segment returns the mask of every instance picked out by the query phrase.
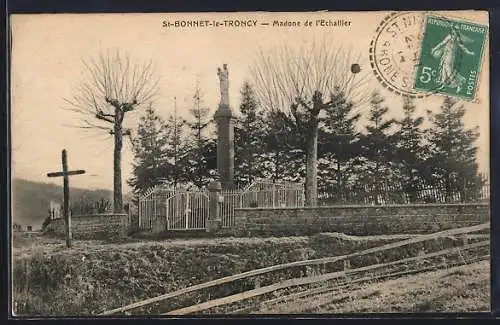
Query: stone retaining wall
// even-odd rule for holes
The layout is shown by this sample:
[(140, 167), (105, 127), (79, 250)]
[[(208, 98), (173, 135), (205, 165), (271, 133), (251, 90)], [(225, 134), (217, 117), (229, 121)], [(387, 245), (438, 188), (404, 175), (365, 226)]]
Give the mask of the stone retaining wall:
[[(126, 214), (99, 214), (95, 215), (72, 216), (71, 221), (72, 239), (105, 239), (117, 237), (122, 237), (126, 236), (128, 232), (129, 216)], [(44, 233), (55, 235), (59, 237), (65, 237), (65, 223), (64, 219), (54, 219), (46, 228)]]
[(235, 226), (230, 229), (223, 229), (223, 233), (238, 236), (302, 235), (308, 235), (323, 232), (340, 232), (355, 235), (379, 235), (413, 233), (429, 233), (452, 228), (470, 226), (490, 221), (490, 213), (489, 204), (480, 203), (476, 204), (429, 204), (407, 205), (367, 206), (340, 206), (305, 208), (255, 208), (235, 209)]

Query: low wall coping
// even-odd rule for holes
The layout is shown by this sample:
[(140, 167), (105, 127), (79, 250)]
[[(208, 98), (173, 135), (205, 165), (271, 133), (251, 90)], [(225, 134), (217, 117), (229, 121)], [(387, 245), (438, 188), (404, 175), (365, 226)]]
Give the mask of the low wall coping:
[(93, 214), (75, 215), (70, 216), (73, 218), (81, 218), (86, 217), (90, 218), (95, 217), (108, 217), (119, 216), (124, 217), (129, 215), (126, 213), (104, 213), (100, 214)]
[(442, 204), (438, 203), (420, 204), (402, 204), (380, 205), (342, 205), (322, 206), (308, 207), (310, 206), (300, 207), (271, 207), (241, 208), (237, 208), (234, 210), (243, 211), (249, 211), (272, 210), (303, 210), (326, 209), (335, 209), (358, 208), (376, 209), (395, 208), (416, 208), (447, 207), (457, 207), (472, 206), (489, 207), (490, 205), (489, 203), (480, 202), (476, 203), (450, 203)]

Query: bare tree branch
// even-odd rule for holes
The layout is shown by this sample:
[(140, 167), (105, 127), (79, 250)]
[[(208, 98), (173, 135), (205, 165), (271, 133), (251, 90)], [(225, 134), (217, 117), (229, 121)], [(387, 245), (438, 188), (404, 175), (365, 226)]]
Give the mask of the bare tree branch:
[[(132, 141), (130, 130), (122, 127), (126, 113), (134, 110), (144, 103), (151, 102), (158, 89), (159, 81), (155, 76), (155, 68), (151, 61), (144, 63), (132, 62), (128, 54), (121, 54), (118, 50), (112, 53), (108, 51), (97, 56), (83, 61), (84, 72), (82, 78), (72, 92), (71, 97), (64, 99), (68, 109), (81, 115), (81, 129), (88, 130), (103, 130), (112, 135), (114, 140), (113, 159), (113, 170), (114, 212), (121, 212), (123, 207), (121, 172), (121, 153), (123, 146), (123, 136), (129, 136)], [(93, 123), (88, 119), (93, 118)]]
[(91, 115), (103, 121), (108, 121), (114, 119), (115, 110), (118, 109), (125, 113), (132, 110), (146, 102), (150, 102), (157, 94), (160, 79), (155, 77), (155, 67), (151, 61), (143, 63), (132, 63), (128, 54), (123, 54), (118, 51), (113, 52), (108, 51), (93, 58), (83, 60), (84, 73), (81, 80), (73, 90), (70, 97), (64, 99), (68, 105), (68, 109), (85, 115)]
[(110, 123), (113, 124), (115, 123), (114, 119), (100, 115), (99, 113), (95, 115), (97, 119), (105, 121)]
[[(336, 87), (346, 95), (347, 99), (358, 105), (365, 104), (367, 96), (362, 96), (369, 80), (368, 69), (357, 74), (351, 73), (351, 65), (356, 64), (364, 65), (361, 61), (361, 53), (357, 53), (343, 46), (335, 46), (333, 42), (313, 42), (297, 48), (293, 48), (288, 45), (277, 47), (267, 52), (260, 50), (255, 63), (251, 67), (251, 71), (258, 96), (264, 105), (269, 109), (283, 110), (289, 113), (293, 103), (299, 103), (304, 110), (309, 111), (312, 107), (312, 99), (316, 91), (328, 97)], [(325, 102), (325, 106), (331, 104)]]

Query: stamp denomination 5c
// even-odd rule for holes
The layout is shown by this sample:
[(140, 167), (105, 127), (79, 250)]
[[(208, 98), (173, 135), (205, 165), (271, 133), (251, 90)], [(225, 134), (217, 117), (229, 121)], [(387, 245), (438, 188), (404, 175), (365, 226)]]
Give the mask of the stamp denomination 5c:
[(423, 36), (420, 49), (419, 62), (416, 68), (414, 87), (415, 91), (435, 92), (468, 100), (474, 100), (478, 87), (478, 83), (486, 38), (489, 29), (485, 26), (469, 22), (441, 17), (432, 15), (428, 15), (425, 19)]

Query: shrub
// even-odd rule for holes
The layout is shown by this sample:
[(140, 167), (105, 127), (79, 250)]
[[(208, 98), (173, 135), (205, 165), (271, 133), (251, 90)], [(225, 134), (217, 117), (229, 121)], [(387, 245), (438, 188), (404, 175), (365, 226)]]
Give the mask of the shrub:
[(105, 213), (110, 211), (112, 206), (109, 200), (102, 198), (94, 204), (95, 210), (96, 208), (97, 213)]
[(43, 232), (50, 223), (51, 223), (52, 219), (50, 216), (48, 217), (44, 220), (44, 221), (42, 225), (42, 230)]

